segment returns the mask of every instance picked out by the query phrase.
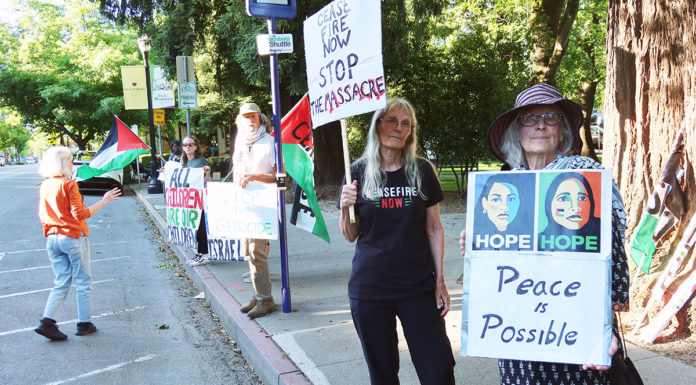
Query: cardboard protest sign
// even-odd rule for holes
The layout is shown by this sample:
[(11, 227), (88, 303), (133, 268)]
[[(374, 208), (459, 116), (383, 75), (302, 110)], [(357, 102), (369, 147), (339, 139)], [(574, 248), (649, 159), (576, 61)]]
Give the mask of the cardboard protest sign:
[(211, 208), (208, 193), (208, 189), (206, 189), (206, 193), (204, 198), (205, 215), (207, 235), (208, 247), (209, 253), (208, 257), (210, 260), (231, 261), (245, 261), (246, 257), (244, 254), (241, 239), (218, 237), (210, 233), (210, 227), (208, 219), (211, 211), (219, 209), (216, 206)]
[(461, 355), (566, 363), (609, 365), (608, 347), (611, 341), (611, 174), (606, 170), (560, 170), (498, 173), (470, 173), (467, 206), (467, 231), (464, 276)]
[(382, 56), (381, 31), (381, 10), (379, 1), (369, 0), (335, 0), (304, 21), (304, 40), (307, 68), (307, 74), (312, 120), (315, 127), (347, 117), (375, 110), (386, 106), (386, 92)]
[(165, 193), (166, 215), (168, 227), (168, 242), (174, 244), (192, 248), (197, 248), (196, 233), (200, 223), (203, 207), (204, 172), (202, 168), (179, 168), (165, 165)]
[(211, 209), (207, 212), (208, 226), (208, 231), (211, 236), (217, 238), (237, 239), (241, 238), (264, 239), (278, 239), (277, 188), (275, 184), (257, 183), (250, 183), (243, 189), (236, 184), (228, 183), (210, 182), (207, 187), (207, 193), (208, 205)]

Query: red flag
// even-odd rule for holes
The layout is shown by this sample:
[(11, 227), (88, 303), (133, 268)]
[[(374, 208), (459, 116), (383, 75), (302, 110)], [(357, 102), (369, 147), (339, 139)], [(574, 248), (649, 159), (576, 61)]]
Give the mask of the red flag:
[(313, 149), (312, 126), (308, 95), (306, 95), (281, 119), (281, 138), (283, 144), (298, 144), (304, 147), (308, 147)]

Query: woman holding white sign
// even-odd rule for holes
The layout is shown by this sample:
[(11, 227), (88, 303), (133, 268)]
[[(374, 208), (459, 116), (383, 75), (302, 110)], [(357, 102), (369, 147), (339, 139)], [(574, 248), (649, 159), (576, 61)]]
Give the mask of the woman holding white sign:
[[(514, 108), (499, 116), (489, 129), (488, 136), (489, 147), (495, 156), (515, 170), (568, 169), (603, 169), (600, 164), (587, 157), (568, 155), (572, 152), (579, 152), (582, 145), (579, 133), (583, 120), (582, 110), (575, 102), (564, 98), (555, 87), (541, 82), (525, 90), (518, 95)], [(500, 359), (498, 363), (502, 384), (609, 384), (609, 376), (605, 373), (610, 367), (591, 364), (581, 365)], [(612, 198), (612, 270), (611, 295), (614, 311), (626, 311), (628, 307), (628, 269), (624, 247), (625, 214), (622, 200), (618, 188), (614, 182)], [(608, 354), (613, 356), (618, 350), (617, 332), (615, 328)], [(461, 235), (462, 255), (465, 250), (465, 231)], [(582, 193), (588, 194), (589, 187), (583, 187)]]
[[(439, 204), (443, 196), (434, 168), (427, 160), (416, 155), (417, 141), (417, 123), (413, 107), (405, 99), (389, 99), (385, 108), (376, 111), (373, 116), (364, 153), (351, 167), (353, 181), (343, 186), (340, 195), (340, 228), (346, 240), (357, 243), (349, 285), (349, 293), (352, 318), (362, 345), (372, 384), (398, 384), (399, 359), (396, 316), (400, 321), (421, 384), (454, 384), (453, 368), (455, 364), (450, 343), (445, 331), (444, 316), (449, 312), (450, 300), (444, 281), (444, 232), (439, 213)], [(355, 206), (355, 224), (349, 220), (349, 208)]]
[[(185, 137), (182, 142), (183, 152), (181, 162), (183, 168), (203, 168), (205, 175), (205, 183), (211, 180), (210, 172), (211, 170), (209, 163), (206, 158), (202, 156), (198, 139), (194, 137)], [(208, 254), (208, 250), (207, 233), (205, 217), (205, 211), (202, 209), (200, 223), (196, 235), (196, 239), (198, 246), (196, 256), (187, 263), (192, 266), (197, 266), (209, 263), (209, 259), (203, 257), (203, 255)]]

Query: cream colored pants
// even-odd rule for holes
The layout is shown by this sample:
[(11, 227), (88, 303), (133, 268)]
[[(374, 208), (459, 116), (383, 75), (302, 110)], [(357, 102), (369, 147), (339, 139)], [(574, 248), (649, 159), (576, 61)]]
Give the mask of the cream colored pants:
[(266, 245), (268, 244), (268, 240), (264, 239), (243, 239), (243, 246), (245, 254), (250, 256), (249, 263), (251, 278), (257, 300), (272, 299), (272, 290), (268, 262), (268, 257), (266, 253)]

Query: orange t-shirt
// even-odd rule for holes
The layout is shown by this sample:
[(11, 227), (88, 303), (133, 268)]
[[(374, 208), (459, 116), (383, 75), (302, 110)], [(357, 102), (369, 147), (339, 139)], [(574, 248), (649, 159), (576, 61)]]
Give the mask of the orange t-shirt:
[(65, 235), (74, 238), (79, 238), (81, 232), (88, 237), (88, 230), (85, 219), (91, 216), (89, 209), (85, 207), (83, 199), (79, 191), (77, 183), (73, 180), (68, 178), (63, 179), (59, 178), (48, 178), (41, 184), (40, 191), (39, 217), (43, 225), (44, 232), (44, 236), (55, 233)]

